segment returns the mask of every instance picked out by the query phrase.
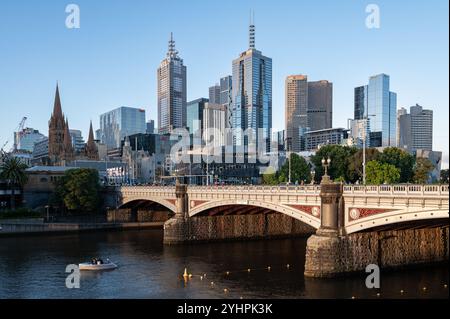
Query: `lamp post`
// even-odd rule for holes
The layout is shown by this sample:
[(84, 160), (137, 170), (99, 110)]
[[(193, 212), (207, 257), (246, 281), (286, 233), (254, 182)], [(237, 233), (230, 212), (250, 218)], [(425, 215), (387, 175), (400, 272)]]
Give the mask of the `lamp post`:
[(328, 183), (330, 182), (330, 178), (328, 174), (328, 169), (331, 163), (331, 160), (328, 156), (328, 158), (326, 161), (324, 157), (321, 161), (322, 165), (324, 168), (325, 172), (323, 176), (322, 175), (322, 179), (321, 183)]
[(364, 118), (364, 124), (363, 135), (364, 133), (363, 142), (363, 185), (367, 184), (366, 183), (366, 151), (367, 125), (369, 117), (373, 117), (376, 115), (374, 114), (369, 114), (371, 115), (366, 115)]
[(313, 168), (311, 171), (311, 183), (309, 184), (314, 185), (315, 170)]
[(291, 137), (290, 139), (289, 137), (285, 139), (286, 143), (286, 147), (288, 155), (288, 185), (292, 184), (291, 183), (291, 146), (290, 148), (291, 141)]

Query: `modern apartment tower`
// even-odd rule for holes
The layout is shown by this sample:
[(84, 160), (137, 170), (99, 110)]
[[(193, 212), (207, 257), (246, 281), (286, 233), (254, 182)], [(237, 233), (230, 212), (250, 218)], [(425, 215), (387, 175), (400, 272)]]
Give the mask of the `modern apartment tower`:
[(381, 147), (396, 146), (397, 142), (396, 138), (397, 128), (396, 130), (397, 118), (397, 97), (396, 93), (390, 91), (390, 77), (384, 73), (370, 77), (368, 85), (355, 88), (355, 107), (354, 111), (356, 120), (361, 119), (368, 118), (370, 125), (370, 147)]
[(416, 104), (415, 106), (410, 107), (410, 114), (407, 113), (406, 109), (402, 108), (398, 111), (398, 146), (414, 152), (419, 149), (427, 151), (432, 151), (433, 133), (433, 111), (424, 109), (421, 105)]
[(211, 103), (218, 104), (220, 104), (220, 85), (218, 84), (215, 85), (210, 87), (209, 90), (209, 101), (211, 101)]
[(175, 42), (171, 33), (167, 55), (165, 59), (161, 62), (157, 72), (158, 115), (158, 128), (160, 134), (166, 134), (177, 128), (182, 128), (186, 127), (186, 107), (187, 103), (186, 66), (184, 66), (183, 61), (179, 56), (178, 52), (175, 48)]

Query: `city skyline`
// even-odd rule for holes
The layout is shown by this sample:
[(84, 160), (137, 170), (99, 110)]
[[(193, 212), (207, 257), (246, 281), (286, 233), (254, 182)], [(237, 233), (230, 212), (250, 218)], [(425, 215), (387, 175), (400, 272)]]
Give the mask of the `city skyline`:
[[(443, 167), (448, 167), (448, 129), (446, 123), (448, 116), (448, 69), (448, 30), (443, 28), (441, 34), (435, 29), (448, 24), (448, 4), (441, 2), (437, 5), (409, 4), (405, 15), (403, 6), (380, 1), (381, 28), (373, 30), (365, 28), (365, 2), (357, 4), (345, 2), (338, 6), (330, 2), (326, 8), (305, 3), (298, 4), (288, 1), (273, 9), (271, 14), (264, 2), (247, 1), (243, 6), (249, 8), (232, 17), (237, 22), (230, 26), (235, 37), (224, 37), (219, 50), (213, 46), (215, 42), (205, 42), (211, 46), (211, 50), (206, 50), (198, 45), (208, 39), (209, 32), (182, 17), (177, 24), (165, 24), (157, 29), (153, 29), (154, 20), (145, 24), (127, 20), (136, 15), (137, 22), (142, 15), (139, 11), (153, 6), (139, 2), (113, 30), (104, 30), (100, 27), (106, 16), (117, 17), (123, 2), (111, 7), (79, 1), (81, 12), (81, 29), (68, 31), (63, 24), (66, 16), (64, 3), (53, 6), (45, 3), (42, 9), (34, 12), (36, 32), (27, 38), (23, 38), (28, 29), (0, 12), (0, 24), (8, 25), (5, 42), (12, 44), (0, 63), (8, 77), (0, 77), (0, 87), (5, 91), (0, 94), (1, 118), (8, 118), (0, 129), (0, 145), (9, 140), (7, 149), (13, 145), (13, 132), (23, 115), (28, 117), (27, 126), (45, 133), (52, 107), (53, 92), (56, 80), (60, 83), (62, 105), (73, 129), (79, 129), (87, 136), (86, 122), (92, 120), (97, 130), (100, 114), (123, 105), (146, 109), (149, 119), (157, 120), (156, 68), (166, 50), (167, 38), (172, 30), (177, 40), (177, 45), (189, 70), (188, 79), (188, 101), (207, 96), (209, 87), (222, 77), (231, 73), (231, 61), (247, 47), (248, 27), (248, 13), (252, 7), (256, 11), (257, 47), (273, 59), (273, 129), (284, 129), (284, 77), (293, 74), (307, 74), (314, 79), (326, 79), (333, 83), (333, 127), (346, 127), (346, 120), (353, 117), (353, 88), (365, 83), (370, 75), (385, 73), (391, 76), (391, 89), (398, 94), (397, 109), (417, 104), (433, 110), (435, 115), (433, 150), (443, 151)], [(364, 35), (380, 50), (358, 50), (351, 55), (348, 48), (327, 51), (323, 49), (337, 44), (325, 26), (315, 27), (310, 35), (301, 32), (294, 39), (303, 39), (306, 49), (300, 51), (298, 46), (286, 41), (294, 36), (292, 28), (299, 21), (312, 22), (308, 13), (329, 27), (336, 21), (328, 19), (334, 14), (343, 18), (342, 24), (334, 27), (345, 33), (345, 40), (354, 40), (353, 36)], [(191, 5), (180, 3), (180, 10), (192, 14), (200, 7), (205, 12), (215, 7), (218, 3), (202, 1)], [(12, 14), (26, 6), (5, 4), (2, 12), (27, 19), (29, 14), (24, 11), (20, 15)], [(290, 4), (299, 8), (297, 19), (286, 23), (283, 15), (295, 18), (294, 12), (283, 11)], [(127, 32), (144, 27), (143, 36), (124, 39)], [(41, 39), (39, 31), (49, 32), (52, 41)], [(367, 40), (356, 38), (353, 45), (367, 45)], [(420, 31), (411, 21), (421, 16)], [(106, 41), (118, 33), (121, 43)], [(220, 14), (229, 15), (231, 4), (227, 4)], [(311, 35), (330, 41), (325, 46)], [(107, 38), (94, 45), (89, 39), (99, 40), (104, 34)], [(41, 63), (29, 65), (33, 58)], [(161, 5), (156, 7), (157, 11), (166, 8)], [(49, 53), (53, 47), (59, 47), (55, 52)], [(96, 45), (106, 46), (107, 50), (101, 49)], [(148, 16), (155, 17), (156, 13), (152, 11)], [(294, 32), (303, 30), (298, 25)], [(403, 35), (405, 28), (411, 32)], [(106, 11), (102, 16), (99, 9)], [(427, 34), (428, 28), (434, 34)], [(92, 50), (85, 47), (92, 44)], [(335, 64), (341, 58), (342, 64)], [(154, 35), (156, 39), (148, 41)], [(416, 44), (423, 45), (416, 49)]]

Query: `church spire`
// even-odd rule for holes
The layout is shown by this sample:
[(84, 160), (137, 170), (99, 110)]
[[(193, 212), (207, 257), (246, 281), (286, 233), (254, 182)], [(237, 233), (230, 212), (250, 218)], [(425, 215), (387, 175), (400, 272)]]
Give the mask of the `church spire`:
[(86, 156), (91, 160), (99, 160), (99, 156), (97, 147), (94, 140), (94, 136), (93, 131), (92, 122), (91, 120), (90, 124), (88, 140), (86, 144)]
[(55, 98), (54, 103), (53, 116), (57, 118), (63, 116), (62, 111), (60, 97), (59, 91), (59, 87), (58, 82), (56, 86)]

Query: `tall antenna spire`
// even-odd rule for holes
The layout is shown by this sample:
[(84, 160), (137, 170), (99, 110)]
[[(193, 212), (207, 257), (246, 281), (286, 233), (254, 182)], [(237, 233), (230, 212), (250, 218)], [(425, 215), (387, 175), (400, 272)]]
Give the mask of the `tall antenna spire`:
[(178, 53), (178, 52), (175, 48), (175, 41), (173, 39), (173, 34), (171, 31), (170, 36), (170, 38), (168, 47), (168, 51), (167, 56), (170, 57), (176, 57)]
[(254, 12), (255, 11), (251, 10), (250, 15), (249, 36), (249, 49), (255, 49), (255, 33), (254, 16)]

